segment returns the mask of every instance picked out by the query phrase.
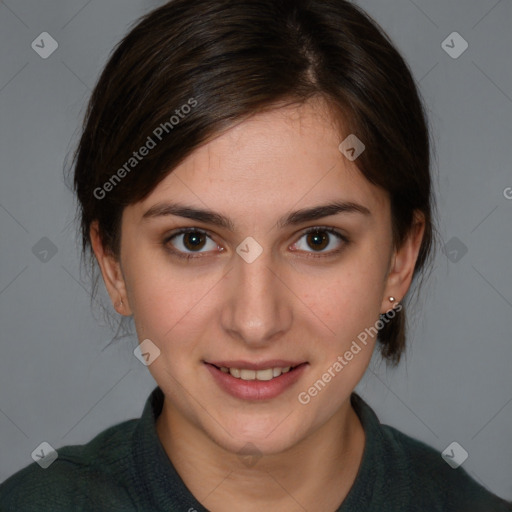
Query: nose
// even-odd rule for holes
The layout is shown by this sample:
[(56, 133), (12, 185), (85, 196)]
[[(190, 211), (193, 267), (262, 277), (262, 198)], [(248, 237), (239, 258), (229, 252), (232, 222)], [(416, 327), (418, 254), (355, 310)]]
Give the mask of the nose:
[(255, 260), (249, 263), (237, 254), (234, 257), (233, 267), (226, 277), (228, 289), (227, 298), (223, 306), (221, 317), (222, 328), (231, 336), (253, 347), (265, 346), (283, 336), (290, 328), (293, 316), (292, 310), (293, 302), (290, 291), (284, 283), (279, 271), (279, 266), (272, 262), (271, 254), (264, 250)]

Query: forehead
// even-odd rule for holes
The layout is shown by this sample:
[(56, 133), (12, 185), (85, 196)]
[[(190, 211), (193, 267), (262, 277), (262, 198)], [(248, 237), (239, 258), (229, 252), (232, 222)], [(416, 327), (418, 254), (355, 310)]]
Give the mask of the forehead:
[(336, 201), (349, 201), (361, 204), (376, 212), (387, 207), (387, 194), (368, 182), (357, 168), (356, 163), (348, 160), (338, 149), (339, 143), (349, 134), (341, 134), (329, 114), (325, 104), (315, 101), (311, 101), (299, 106), (295, 105), (279, 108), (258, 114), (231, 127), (194, 151), (161, 182), (144, 201), (132, 206), (133, 212), (139, 216), (158, 203), (171, 201), (185, 203), (225, 213), (234, 219), (244, 217), (255, 221), (259, 218), (280, 216), (284, 212)]

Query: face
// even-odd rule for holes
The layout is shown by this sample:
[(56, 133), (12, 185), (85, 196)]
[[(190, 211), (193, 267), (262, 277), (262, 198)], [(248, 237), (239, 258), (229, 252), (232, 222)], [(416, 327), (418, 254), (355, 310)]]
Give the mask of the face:
[(145, 200), (124, 208), (119, 262), (108, 259), (93, 236), (94, 245), (112, 301), (123, 300), (123, 314), (133, 314), (139, 341), (149, 339), (161, 352), (148, 368), (166, 396), (166, 405), (173, 416), (232, 453), (251, 442), (263, 453), (276, 453), (295, 445), (336, 417), (367, 368), (376, 339), (364, 332), (379, 320), (379, 313), (391, 310), (389, 295), (402, 299), (409, 285), (420, 238), (395, 251), (392, 245), (390, 207), (388, 195), (368, 182), (338, 148), (342, 140), (319, 102), (309, 102), (300, 107), (285, 107), (258, 115), (235, 126), (199, 148), (161, 182)]

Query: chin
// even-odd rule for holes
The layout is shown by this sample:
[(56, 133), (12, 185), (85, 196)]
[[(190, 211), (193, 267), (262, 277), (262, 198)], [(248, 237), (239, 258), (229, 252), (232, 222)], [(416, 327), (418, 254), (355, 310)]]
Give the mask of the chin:
[(287, 450), (296, 444), (307, 435), (306, 427), (303, 421), (296, 423), (296, 417), (292, 420), (293, 414), (280, 414), (278, 421), (274, 418), (270, 421), (262, 418), (258, 421), (255, 417), (242, 423), (239, 418), (236, 422), (227, 422), (228, 427), (226, 431), (221, 428), (215, 428), (215, 435), (211, 436), (219, 446), (234, 454), (258, 456), (278, 454)]

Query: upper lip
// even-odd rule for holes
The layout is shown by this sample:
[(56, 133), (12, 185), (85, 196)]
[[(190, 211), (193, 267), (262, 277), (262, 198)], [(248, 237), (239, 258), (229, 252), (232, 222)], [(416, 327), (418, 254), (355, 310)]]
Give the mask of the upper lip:
[(272, 368), (279, 368), (294, 367), (305, 363), (305, 361), (293, 361), (281, 359), (274, 359), (256, 363), (241, 360), (223, 361), (205, 361), (205, 363), (219, 367), (254, 370), (257, 371)]

